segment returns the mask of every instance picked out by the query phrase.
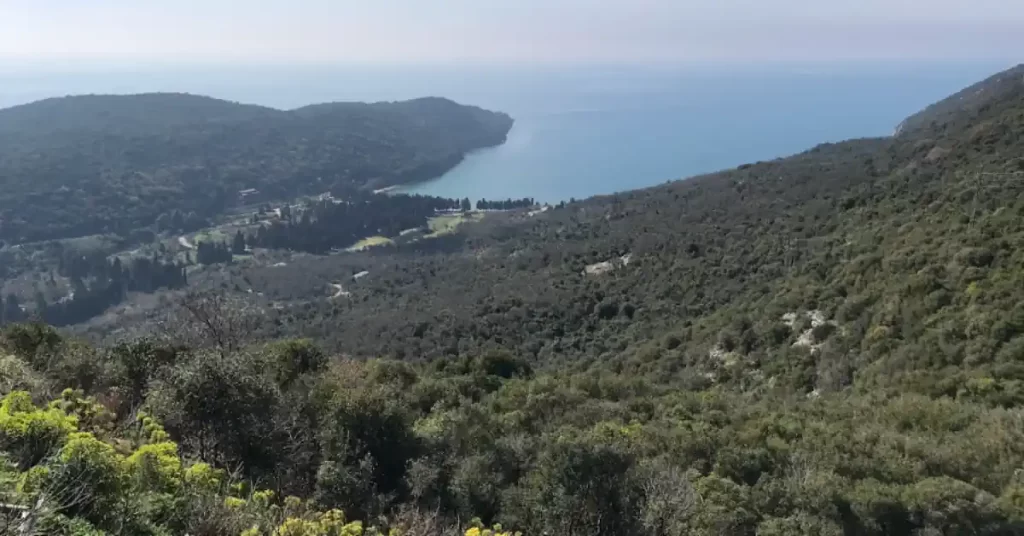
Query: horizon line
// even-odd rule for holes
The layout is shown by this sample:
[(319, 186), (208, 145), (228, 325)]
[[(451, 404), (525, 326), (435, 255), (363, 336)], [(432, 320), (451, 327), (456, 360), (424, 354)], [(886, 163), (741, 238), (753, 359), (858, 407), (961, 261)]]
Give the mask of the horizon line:
[(952, 65), (957, 64), (1004, 63), (1009, 67), (1024, 63), (1024, 58), (1008, 56), (987, 56), (983, 57), (907, 57), (783, 58), (702, 58), (668, 59), (663, 58), (630, 60), (614, 59), (551, 59), (547, 60), (505, 59), (486, 60), (482, 59), (404, 60), (293, 60), (271, 59), (267, 60), (219, 58), (169, 59), (165, 58), (145, 59), (112, 58), (108, 59), (86, 59), (0, 58), (0, 68), (9, 67), (29, 68), (41, 72), (53, 71), (62, 72), (102, 69), (125, 69), (208, 68), (229, 66), (236, 69), (259, 68), (313, 69), (320, 68), (495, 68), (515, 67), (520, 68), (598, 67), (616, 68), (701, 67), (742, 67), (789, 65), (837, 66), (842, 65), (895, 65), (918, 64)]

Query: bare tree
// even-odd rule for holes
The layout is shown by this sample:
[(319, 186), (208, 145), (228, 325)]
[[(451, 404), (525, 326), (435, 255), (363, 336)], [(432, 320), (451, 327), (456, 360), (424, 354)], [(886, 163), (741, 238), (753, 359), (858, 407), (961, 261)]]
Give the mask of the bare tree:
[(258, 317), (240, 300), (231, 298), (221, 293), (192, 291), (188, 293), (182, 298), (166, 320), (163, 331), (172, 344), (187, 346), (193, 348), (214, 348), (223, 356), (239, 349), (246, 340), (250, 339), (258, 324)]
[(654, 536), (680, 536), (687, 533), (687, 520), (692, 513), (697, 501), (697, 495), (685, 472), (676, 466), (654, 460), (642, 467), (641, 485), (644, 496), (641, 507), (641, 520), (647, 534)]
[(384, 521), (384, 525), (399, 530), (403, 536), (459, 536), (463, 533), (459, 528), (457, 523), (452, 524), (446, 521), (438, 510), (426, 511), (410, 507), (402, 507), (390, 517)]
[(0, 534), (10, 534), (14, 535), (18, 534), (27, 515), (28, 507), (18, 504), (4, 502), (0, 504)]
[(86, 506), (92, 503), (95, 498), (86, 481), (90, 475), (58, 463), (52, 463), (56, 472), (64, 472), (63, 478), (50, 478), (39, 491), (31, 495), (31, 501), (29, 505), (0, 504), (0, 534), (10, 534), (20, 536), (39, 536), (43, 534), (38, 527), (40, 519), (70, 509)]

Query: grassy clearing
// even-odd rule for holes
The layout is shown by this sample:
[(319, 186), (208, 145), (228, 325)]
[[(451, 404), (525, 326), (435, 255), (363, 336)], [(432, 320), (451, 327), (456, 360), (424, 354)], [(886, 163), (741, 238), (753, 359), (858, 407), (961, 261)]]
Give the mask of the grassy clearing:
[(224, 242), (228, 240), (228, 236), (224, 232), (219, 229), (212, 229), (210, 230), (202, 231), (198, 233), (193, 237), (192, 242), (193, 244), (197, 244), (200, 242)]
[(58, 242), (62, 244), (65, 248), (83, 251), (93, 251), (108, 250), (116, 246), (118, 239), (115, 235), (100, 235), (99, 234), (60, 240)]
[(360, 251), (372, 247), (383, 245), (392, 244), (394, 243), (392, 239), (382, 236), (372, 236), (361, 240), (346, 250), (349, 251)]
[(431, 218), (428, 221), (428, 226), (431, 231), (431, 236), (437, 236), (451, 233), (455, 231), (457, 227), (463, 223), (468, 222), (480, 221), (484, 216), (484, 212), (472, 212), (468, 213), (448, 214)]

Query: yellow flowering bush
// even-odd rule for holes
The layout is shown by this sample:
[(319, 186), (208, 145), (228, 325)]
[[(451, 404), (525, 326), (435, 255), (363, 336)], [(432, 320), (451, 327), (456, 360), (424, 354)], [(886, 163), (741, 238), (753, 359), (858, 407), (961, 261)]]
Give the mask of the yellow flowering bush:
[(225, 479), (225, 471), (214, 468), (206, 463), (200, 462), (190, 465), (184, 472), (184, 480), (187, 485), (196, 491), (211, 492), (211, 493), (219, 490)]
[(470, 527), (465, 531), (464, 536), (522, 536), (522, 532), (517, 532), (505, 531), (501, 524), (495, 524), (490, 528), (486, 528), (478, 518), (474, 518), (470, 523)]
[[(270, 536), (374, 536), (379, 533), (373, 528), (364, 531), (362, 522), (356, 521), (346, 523), (344, 513), (336, 508), (325, 512), (306, 517), (290, 517), (286, 519), (272, 532)], [(242, 532), (240, 536), (264, 536), (259, 527), (255, 526)]]
[(125, 460), (125, 468), (128, 473), (142, 490), (172, 493), (180, 487), (183, 478), (181, 460), (178, 455), (176, 443), (168, 442), (144, 445), (140, 447)]
[(86, 397), (83, 391), (68, 388), (63, 390), (59, 398), (50, 402), (48, 406), (51, 409), (56, 409), (70, 416), (74, 416), (77, 420), (76, 426), (79, 431), (87, 431), (102, 435), (105, 435), (114, 428), (115, 415), (92, 397)]
[(140, 411), (137, 415), (136, 420), (140, 430), (143, 442), (154, 443), (159, 443), (169, 441), (170, 437), (158, 420), (157, 420), (145, 412)]
[(78, 422), (77, 418), (69, 415), (57, 407), (39, 409), (33, 404), (29, 393), (22, 391), (16, 391), (6, 395), (0, 403), (0, 449), (12, 454), (12, 459), (24, 470), (36, 464), (63, 444), (69, 434), (77, 430)]

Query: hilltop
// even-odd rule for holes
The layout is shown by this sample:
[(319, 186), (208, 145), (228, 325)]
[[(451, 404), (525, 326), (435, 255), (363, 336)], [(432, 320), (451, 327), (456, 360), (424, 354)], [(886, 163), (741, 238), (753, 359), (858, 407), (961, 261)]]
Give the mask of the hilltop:
[(287, 112), (261, 106), (247, 105), (203, 96), (181, 93), (151, 93), (128, 95), (80, 95), (51, 98), (0, 110), (0, 132), (10, 143), (25, 138), (45, 138), (59, 134), (125, 134), (144, 135), (153, 131), (182, 125), (253, 120), (283, 115)]
[(1024, 85), (1024, 63), (994, 75), (928, 107), (904, 120), (897, 129), (897, 135), (911, 136), (943, 128), (950, 122), (958, 119), (965, 120), (983, 111), (986, 106), (998, 105), (1000, 101), (1019, 92), (1021, 85)]
[(0, 110), (0, 239), (13, 243), (105, 233), (125, 234), (153, 224), (161, 215), (191, 214), (200, 219), (210, 218), (237, 204), (239, 190), (256, 190), (262, 200), (283, 200), (299, 195), (351, 188), (370, 189), (437, 177), (458, 163), (469, 150), (502, 143), (513, 121), (508, 116), (435, 98), (389, 103), (334, 103), (284, 111), (185, 94), (147, 94), (139, 95), (91, 95), (56, 98)]

